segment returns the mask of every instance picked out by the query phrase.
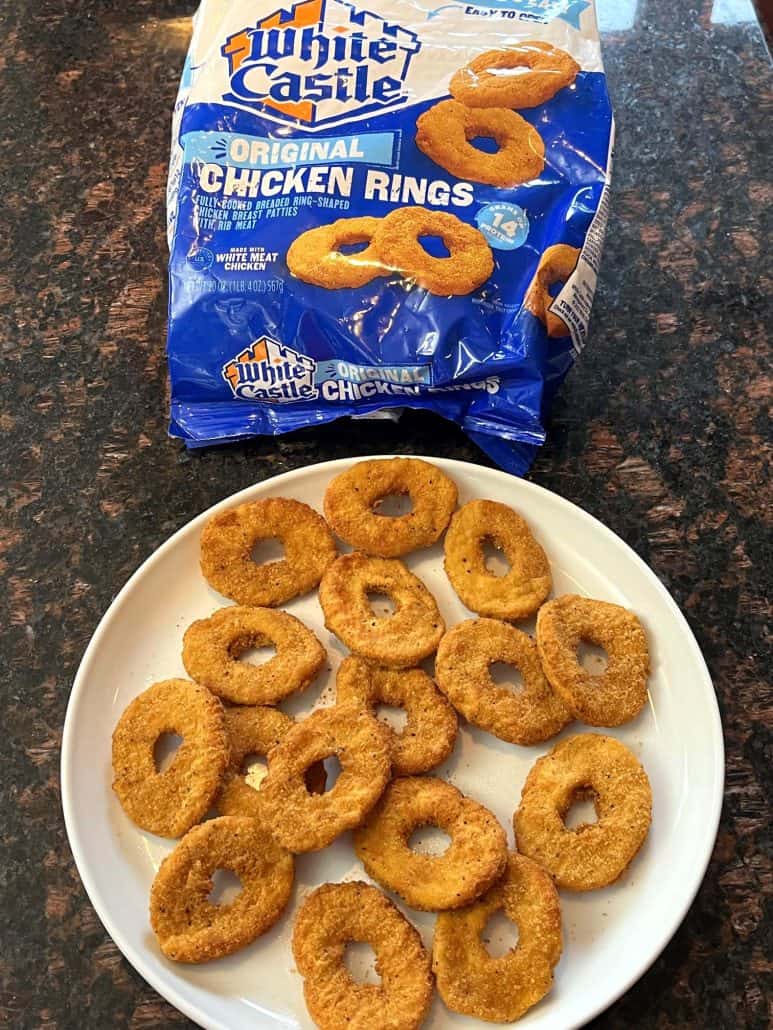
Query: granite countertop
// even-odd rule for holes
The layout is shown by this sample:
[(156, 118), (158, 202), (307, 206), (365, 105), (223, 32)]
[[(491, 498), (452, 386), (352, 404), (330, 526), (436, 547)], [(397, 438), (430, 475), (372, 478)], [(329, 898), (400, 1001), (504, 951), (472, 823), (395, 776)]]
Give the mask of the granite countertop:
[[(90, 908), (70, 855), (60, 810), (59, 752), (66, 701), (81, 654), (100, 616), (127, 577), (171, 532), (214, 502), (250, 483), (314, 461), (387, 450), (484, 460), (459, 431), (430, 417), (331, 427), (190, 454), (166, 437), (164, 192), (170, 115), (188, 38), (191, 3), (174, 0), (19, 2), (2, 6), (5, 26), (0, 43), (3, 222), (0, 275), (2, 457), (0, 547), (3, 577), (2, 750), (0, 1025), (43, 1028), (128, 1027), (137, 1030), (186, 1024), (126, 963)], [(770, 398), (770, 279), (764, 256), (764, 213), (771, 214), (770, 130), (762, 112), (772, 82), (763, 37), (744, 0), (600, 0), (605, 58), (619, 127), (612, 214), (589, 347), (558, 398), (546, 444), (530, 476), (591, 511), (630, 543), (665, 582), (688, 617), (710, 666), (722, 710), (727, 748), (726, 796), (719, 836), (705, 882), (680, 930), (648, 973), (594, 1027), (768, 1027), (772, 922), (763, 919), (772, 891), (767, 802), (771, 791), (770, 694), (766, 668), (773, 507), (764, 403)]]

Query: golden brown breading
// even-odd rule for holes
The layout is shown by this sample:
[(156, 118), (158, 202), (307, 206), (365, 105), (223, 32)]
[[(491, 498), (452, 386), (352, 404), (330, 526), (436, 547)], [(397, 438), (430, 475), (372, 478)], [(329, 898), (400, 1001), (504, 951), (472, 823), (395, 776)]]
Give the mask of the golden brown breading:
[[(353, 288), (363, 286), (376, 277), (387, 273), (373, 241), (374, 234), (381, 220), (376, 217), (362, 217), (339, 219), (330, 224), (318, 226), (303, 233), (294, 240), (287, 251), (286, 261), (289, 271), (298, 278), (308, 283), (330, 289)], [(340, 250), (342, 246), (360, 243), (368, 243), (363, 250), (353, 253), (345, 253)]]
[(507, 48), (487, 51), (479, 55), (454, 74), (450, 82), (449, 90), (453, 97), (470, 107), (523, 109), (540, 106), (548, 101), (559, 91), (574, 82), (581, 67), (568, 53), (544, 41), (526, 40)]

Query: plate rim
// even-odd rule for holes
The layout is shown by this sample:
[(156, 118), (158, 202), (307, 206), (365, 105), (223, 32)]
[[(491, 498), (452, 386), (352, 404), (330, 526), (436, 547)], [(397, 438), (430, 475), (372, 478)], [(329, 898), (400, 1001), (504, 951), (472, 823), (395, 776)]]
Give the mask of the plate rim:
[(75, 750), (72, 743), (80, 697), (102, 638), (137, 580), (173, 547), (178, 537), (192, 530), (219, 510), (242, 502), (246, 495), (275, 483), (289, 483), (314, 471), (327, 470), (332, 474), (357, 462), (407, 457), (432, 462), (452, 474), (455, 470), (467, 475), (470, 469), (506, 478), (538, 496), (547, 495), (623, 549), (656, 588), (683, 632), (706, 684), (711, 716), (710, 745), (715, 758), (711, 813), (705, 824), (707, 829), (701, 860), (695, 864), (692, 879), (654, 951), (637, 962), (633, 972), (616, 985), (604, 1001), (596, 1004), (566, 1030), (577, 1030), (608, 1009), (638, 981), (664, 951), (686, 916), (703, 882), (716, 842), (723, 803), (725, 776), (725, 749), (720, 710), (711, 675), (697, 640), (684, 614), (665, 585), (654, 571), (622, 537), (578, 504), (547, 488), (499, 469), (457, 459), (411, 454), (376, 454), (317, 462), (276, 474), (241, 489), (217, 502), (184, 523), (144, 559), (122, 586), (101, 617), (85, 649), (72, 684), (66, 708), (60, 758), (61, 801), (67, 838), (76, 868), (87, 897), (108, 935), (126, 960), (161, 997), (206, 1030), (229, 1030), (225, 1024), (206, 1015), (173, 984), (158, 977), (146, 962), (143, 952), (125, 939), (112, 920), (109, 909), (91, 876), (76, 818), (71, 778)]

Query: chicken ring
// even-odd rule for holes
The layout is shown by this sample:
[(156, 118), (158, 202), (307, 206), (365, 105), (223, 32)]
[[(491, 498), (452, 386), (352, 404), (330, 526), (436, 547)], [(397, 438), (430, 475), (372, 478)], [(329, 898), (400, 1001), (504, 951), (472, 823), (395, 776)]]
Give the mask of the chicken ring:
[[(635, 614), (618, 605), (573, 595), (563, 595), (540, 608), (537, 620), (537, 642), (544, 671), (550, 683), (576, 718), (590, 725), (606, 727), (617, 726), (634, 718), (644, 706), (648, 695), (649, 653), (647, 641), (642, 625)], [(578, 648), (583, 641), (601, 647), (609, 654), (607, 668), (599, 676), (586, 671), (578, 661)]]
[[(499, 502), (478, 499), (468, 502), (453, 516), (445, 541), (445, 570), (456, 593), (467, 608), (481, 615), (512, 621), (525, 618), (536, 612), (549, 593), (552, 583), (550, 568), (545, 552), (534, 537), (527, 523), (516, 511)], [(503, 551), (511, 567), (507, 573), (499, 577), (486, 568), (483, 546), (488, 540)]]
[[(384, 218), (376, 232), (375, 241), (389, 268), (435, 295), (450, 296), (467, 295), (487, 280), (494, 270), (494, 261), (490, 246), (480, 231), (451, 214), (417, 206), (395, 209)], [(425, 249), (420, 240), (422, 236), (439, 237), (450, 254), (446, 257), (434, 257)]]
[[(254, 786), (242, 772), (243, 763), (249, 756), (266, 757), (271, 749), (279, 743), (295, 723), (290, 717), (275, 708), (257, 706), (226, 708), (225, 716), (230, 758), (221, 789), (215, 803), (219, 815), (232, 815), (256, 818), (266, 822), (263, 806), (263, 794), (259, 786)], [(309, 767), (306, 776), (307, 787), (314, 793), (321, 793), (325, 790), (326, 774), (322, 762)]]
[[(519, 854), (510, 853), (504, 878), (473, 904), (460, 911), (440, 913), (437, 918), (432, 948), (433, 965), (439, 992), (446, 1006), (453, 1011), (491, 1022), (515, 1022), (547, 994), (553, 984), (553, 970), (562, 953), (561, 911), (558, 894), (549, 875), (531, 860)], [(518, 943), (505, 955), (495, 958), (487, 950), (481, 938), (491, 917), (501, 910), (518, 928)]]
[[(233, 703), (251, 705), (276, 703), (291, 693), (306, 688), (313, 680), (326, 660), (326, 652), (311, 630), (289, 613), (269, 608), (233, 606), (220, 609), (208, 618), (196, 621), (185, 632), (183, 643), (183, 662), (188, 673), (192, 678), (218, 696)], [(257, 666), (239, 660), (239, 656), (250, 649), (269, 645), (276, 647), (276, 655), (263, 664)]]
[[(365, 824), (354, 835), (355, 850), (369, 875), (387, 889), (394, 891), (413, 909), (435, 911), (456, 908), (469, 904), (487, 890), (502, 874), (508, 858), (505, 833), (493, 814), (478, 803), (464, 796), (451, 784), (433, 777), (406, 777), (394, 780), (385, 791), (382, 799)], [(452, 839), (447, 850), (440, 855), (422, 854), (411, 849), (409, 839), (414, 831), (423, 826), (437, 826)]]
[(339, 667), (336, 682), (336, 703), (354, 702), (372, 714), (379, 703), (403, 708), (407, 715), (406, 725), (399, 733), (389, 727), (393, 774), (401, 776), (425, 772), (444, 761), (453, 750), (458, 728), (456, 713), (428, 675), (420, 669), (392, 670), (376, 666), (359, 657), (347, 657)]
[[(436, 466), (416, 458), (392, 458), (394, 459), (362, 461), (336, 476), (328, 485), (324, 500), (325, 515), (333, 531), (354, 548), (368, 554), (389, 558), (399, 557), (418, 548), (428, 547), (436, 542), (446, 528), (456, 506), (457, 488), (454, 482)], [(375, 509), (378, 503), (389, 495), (409, 495), (413, 509), (405, 515), (394, 517), (382, 515)]]
[(450, 81), (449, 90), (455, 99), (472, 108), (532, 108), (544, 104), (561, 90), (573, 83), (580, 69), (578, 63), (566, 52), (542, 41), (528, 40), (504, 49), (485, 51), (455, 73)]
[[(293, 857), (277, 844), (267, 830), (256, 819), (226, 816), (210, 820), (190, 830), (161, 865), (152, 884), (150, 899), (150, 920), (162, 951), (169, 958), (179, 962), (200, 963), (231, 954), (255, 940), (275, 923), (288, 903), (294, 876)], [(217, 904), (209, 900), (215, 871), (222, 868), (234, 872), (241, 884), (241, 891), (231, 903)]]
[[(125, 812), (141, 829), (167, 838), (179, 837), (203, 818), (217, 794), (228, 760), (228, 746), (222, 704), (203, 687), (183, 679), (171, 679), (156, 683), (133, 700), (121, 715), (112, 737), (113, 788)], [(165, 733), (184, 738), (170, 765), (162, 773), (156, 770), (154, 746)]]
[[(428, 109), (417, 119), (417, 133), (415, 139), (417, 147), (433, 161), (457, 177), (502, 188), (510, 188), (538, 177), (544, 168), (544, 144), (537, 130), (518, 114), (506, 108), (472, 108), (453, 100), (445, 100)], [(499, 149), (494, 153), (487, 153), (474, 146), (472, 141), (480, 137), (494, 139)]]
[[(551, 874), (559, 887), (577, 891), (589, 891), (610, 885), (621, 876), (642, 846), (650, 827), (652, 799), (648, 777), (636, 757), (617, 739), (596, 734), (581, 734), (563, 740), (533, 766), (524, 784), (520, 805), (514, 816), (515, 836), (518, 850), (538, 863)], [(563, 820), (574, 802), (582, 799), (593, 800), (598, 822), (568, 829)]]
[(546, 326), (549, 338), (562, 338), (570, 335), (570, 331), (563, 319), (549, 309), (554, 302), (549, 289), (558, 283), (565, 283), (575, 269), (580, 253), (579, 249), (563, 244), (556, 244), (547, 248), (542, 254), (535, 274), (524, 297), (524, 306)]
[[(360, 881), (321, 885), (306, 898), (295, 922), (292, 945), (297, 968), (304, 980), (304, 995), (311, 1017), (321, 1030), (418, 1030), (428, 1012), (433, 988), (429, 957), (416, 930), (384, 894), (375, 887)], [(375, 953), (380, 984), (357, 983), (351, 977), (343, 961), (348, 943), (368, 943)]]
[[(321, 849), (345, 831), (359, 825), (381, 795), (390, 777), (389, 737), (387, 729), (380, 721), (351, 704), (317, 710), (291, 728), (280, 742), (268, 755), (268, 774), (262, 785), (263, 807), (274, 835), (288, 849), (297, 853)], [(342, 770), (333, 787), (324, 794), (311, 794), (305, 775), (310, 766), (332, 756), (337, 756)]]
[[(445, 628), (435, 600), (421, 581), (397, 559), (374, 558), (355, 552), (340, 557), (326, 572), (320, 585), (319, 596), (327, 628), (337, 635), (351, 651), (389, 668), (413, 667), (434, 652)], [(385, 594), (395, 603), (395, 610), (391, 615), (377, 616), (369, 602), (369, 594)]]
[[(215, 590), (242, 605), (275, 607), (316, 587), (326, 569), (337, 555), (334, 539), (324, 519), (310, 507), (298, 501), (282, 498), (270, 498), (243, 504), (212, 516), (205, 525), (202, 533), (200, 562), (202, 574)], [(251, 552), (257, 542), (270, 539), (281, 540), (285, 550), (284, 559), (258, 564), (251, 559)]]
[[(381, 219), (365, 216), (352, 218), (339, 219), (330, 224), (318, 226), (303, 233), (293, 241), (287, 252), (286, 261), (289, 271), (304, 282), (330, 289), (353, 288), (360, 287), (386, 272), (374, 242), (374, 235)], [(343, 252), (341, 248), (364, 243), (368, 245), (358, 252)]]
[[(454, 706), (468, 722), (512, 744), (531, 745), (543, 742), (561, 731), (571, 720), (572, 716), (558, 695), (553, 691), (542, 670), (536, 643), (526, 634), (506, 623), (490, 619), (463, 621), (446, 633), (439, 644), (435, 665), (436, 682)], [(495, 662), (503, 662), (515, 667), (522, 677), (524, 687), (516, 693), (494, 682), (489, 668)]]

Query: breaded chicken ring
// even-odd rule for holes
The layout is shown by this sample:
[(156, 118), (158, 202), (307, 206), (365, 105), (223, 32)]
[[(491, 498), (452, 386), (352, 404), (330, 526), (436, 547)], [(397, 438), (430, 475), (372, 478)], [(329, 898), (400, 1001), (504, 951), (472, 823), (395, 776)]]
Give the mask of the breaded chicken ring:
[[(334, 532), (354, 548), (367, 554), (389, 558), (399, 557), (419, 548), (428, 547), (437, 541), (446, 528), (456, 505), (457, 491), (455, 482), (436, 466), (416, 458), (394, 458), (362, 461), (336, 476), (328, 485), (324, 500), (325, 516)], [(413, 509), (405, 515), (393, 517), (382, 515), (375, 509), (378, 503), (390, 495), (409, 495)]]
[[(261, 819), (265, 823), (266, 819), (263, 807), (263, 794), (259, 787), (252, 786), (242, 771), (243, 762), (250, 756), (265, 757), (286, 735), (295, 724), (292, 718), (275, 708), (256, 706), (227, 708), (225, 712), (226, 728), (229, 747), (229, 763), (215, 804), (219, 815), (235, 815)], [(307, 786), (311, 792), (323, 793), (326, 781), (325, 765), (318, 763), (309, 768), (306, 775)]]
[(449, 90), (455, 99), (472, 108), (511, 108), (520, 109), (537, 107), (547, 102), (562, 89), (572, 84), (580, 70), (578, 63), (566, 52), (543, 41), (529, 40), (506, 48), (483, 52), (454, 74), (450, 82)]
[[(478, 803), (463, 795), (449, 783), (433, 777), (406, 777), (392, 781), (366, 823), (355, 834), (355, 849), (368, 874), (384, 887), (397, 893), (413, 909), (435, 911), (458, 908), (468, 904), (485, 892), (502, 875), (507, 859), (506, 836), (492, 813)], [(410, 849), (409, 840), (414, 830), (424, 826), (437, 826), (452, 839), (447, 849), (441, 856), (423, 854)]]
[[(398, 560), (369, 557), (358, 552), (339, 557), (327, 571), (320, 585), (319, 598), (324, 614), (326, 627), (340, 638), (353, 653), (371, 659), (377, 664), (392, 668), (412, 667), (434, 652), (444, 630), (444, 624), (434, 599), (423, 583)], [(368, 594), (385, 594), (395, 603), (395, 610), (391, 615), (377, 616), (369, 603)]]
[[(506, 623), (489, 619), (463, 621), (446, 633), (439, 644), (435, 665), (437, 683), (456, 709), (471, 723), (501, 739), (519, 745), (531, 745), (543, 742), (561, 731), (573, 718), (558, 695), (554, 692), (543, 673), (536, 643), (526, 634)], [(493, 681), (489, 667), (497, 661), (511, 665), (522, 675), (523, 688), (515, 693)]]
[[(417, 147), (433, 161), (457, 177), (502, 188), (510, 188), (538, 177), (544, 168), (544, 144), (537, 130), (518, 114), (506, 108), (472, 108), (453, 100), (444, 100), (428, 109), (417, 119), (417, 133), (415, 139)], [(487, 153), (474, 146), (472, 141), (478, 137), (493, 138), (499, 147), (495, 153)]]
[(407, 721), (400, 733), (388, 727), (393, 775), (403, 776), (425, 772), (444, 761), (453, 750), (458, 728), (456, 713), (428, 675), (420, 669), (398, 670), (384, 669), (358, 657), (351, 656), (345, 659), (339, 667), (336, 680), (336, 699), (338, 703), (353, 702), (372, 714), (379, 703), (399, 707), (407, 713)]
[[(326, 846), (342, 833), (360, 824), (382, 794), (390, 775), (389, 735), (385, 725), (352, 703), (318, 710), (292, 727), (268, 756), (268, 774), (262, 785), (263, 807), (272, 832), (285, 847), (296, 853), (318, 850)], [(342, 770), (333, 787), (323, 795), (310, 793), (306, 772), (312, 765), (332, 756), (337, 756)]]
[[(304, 980), (304, 995), (311, 1017), (321, 1030), (418, 1030), (428, 1011), (432, 994), (430, 960), (418, 933), (397, 908), (377, 888), (360, 881), (321, 885), (306, 898), (295, 922), (292, 947), (298, 970)], [(381, 979), (380, 984), (356, 983), (344, 965), (346, 945), (357, 942), (370, 944), (376, 956), (376, 969)]]
[[(607, 727), (617, 726), (634, 718), (645, 704), (648, 696), (649, 652), (646, 636), (639, 620), (633, 612), (614, 604), (573, 595), (563, 595), (540, 608), (537, 621), (537, 642), (545, 674), (553, 687), (576, 717), (589, 725)], [(584, 642), (602, 647), (608, 654), (608, 667), (599, 675), (591, 674), (579, 664), (578, 647)]]
[[(160, 836), (172, 838), (181, 836), (205, 815), (217, 793), (228, 761), (228, 747), (223, 709), (219, 700), (203, 687), (183, 679), (171, 679), (156, 683), (133, 700), (121, 715), (112, 737), (113, 788), (125, 812), (142, 829)], [(162, 772), (157, 772), (153, 748), (164, 734), (177, 735), (184, 738), (170, 765)]]
[[(289, 271), (298, 278), (308, 283), (330, 289), (354, 288), (363, 286), (376, 277), (387, 274), (373, 240), (381, 219), (365, 216), (339, 219), (330, 224), (318, 226), (303, 233), (293, 241), (287, 252), (286, 261)], [(368, 244), (363, 250), (351, 253), (342, 252), (341, 247), (362, 243)]]
[[(229, 955), (250, 943), (274, 925), (286, 906), (290, 896), (294, 874), (293, 857), (277, 844), (266, 828), (256, 819), (227, 816), (210, 820), (190, 830), (161, 865), (151, 888), (150, 903), (151, 924), (164, 954), (177, 962), (199, 963)], [(209, 900), (216, 869), (230, 870), (240, 879), (241, 891), (232, 902), (220, 905)]]
[[(416, 206), (394, 209), (383, 219), (375, 235), (376, 245), (390, 268), (435, 295), (448, 296), (468, 295), (489, 279), (494, 269), (494, 261), (490, 246), (479, 230), (449, 213)], [(419, 241), (421, 236), (435, 236), (440, 238), (449, 252), (449, 257), (433, 257)]]
[[(200, 562), (202, 574), (215, 590), (241, 605), (275, 607), (316, 587), (326, 569), (336, 557), (337, 551), (333, 537), (324, 519), (309, 506), (295, 500), (280, 498), (247, 502), (213, 516), (206, 523), (201, 536)], [(251, 559), (251, 552), (257, 542), (272, 539), (280, 540), (286, 553), (284, 559), (258, 564)]]
[[(522, 855), (510, 853), (504, 878), (473, 904), (458, 911), (440, 913), (437, 918), (432, 949), (433, 965), (439, 992), (447, 1007), (453, 1011), (491, 1022), (515, 1022), (547, 994), (553, 984), (553, 970), (562, 952), (561, 912), (558, 894), (549, 875), (535, 863)], [(518, 928), (518, 941), (514, 948), (496, 959), (488, 952), (481, 938), (489, 919), (501, 910)]]
[[(293, 692), (304, 689), (313, 681), (326, 659), (325, 650), (311, 630), (289, 613), (269, 608), (230, 606), (218, 610), (208, 618), (196, 621), (186, 631), (183, 642), (183, 662), (189, 675), (216, 695), (232, 703), (252, 705), (276, 703)], [(240, 655), (250, 649), (269, 645), (275, 646), (276, 655), (261, 665), (253, 665), (239, 660)]]
[[(511, 621), (527, 618), (537, 610), (549, 594), (552, 583), (550, 568), (545, 552), (534, 537), (527, 523), (516, 511), (504, 504), (489, 500), (476, 499), (467, 503), (454, 514), (445, 541), (445, 570), (455, 591), (466, 607), (480, 615)], [(505, 575), (497, 576), (486, 568), (483, 546), (487, 540), (502, 550), (511, 567)]]
[(550, 309), (553, 299), (549, 289), (557, 283), (564, 284), (576, 267), (580, 253), (580, 249), (564, 244), (556, 244), (545, 249), (541, 256), (537, 269), (524, 297), (524, 307), (541, 320), (547, 329), (548, 336), (552, 338), (562, 338), (570, 335), (570, 330), (562, 319)]
[[(651, 820), (652, 796), (648, 777), (636, 757), (617, 739), (596, 734), (581, 734), (563, 740), (548, 754), (535, 763), (524, 784), (520, 805), (514, 816), (514, 828), (518, 850), (538, 863), (551, 874), (559, 887), (577, 891), (589, 891), (610, 885), (622, 875), (646, 839)], [(564, 818), (575, 800), (592, 799), (599, 821), (572, 829), (565, 827)]]

